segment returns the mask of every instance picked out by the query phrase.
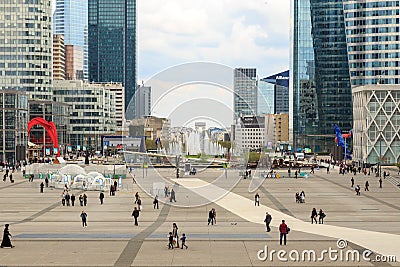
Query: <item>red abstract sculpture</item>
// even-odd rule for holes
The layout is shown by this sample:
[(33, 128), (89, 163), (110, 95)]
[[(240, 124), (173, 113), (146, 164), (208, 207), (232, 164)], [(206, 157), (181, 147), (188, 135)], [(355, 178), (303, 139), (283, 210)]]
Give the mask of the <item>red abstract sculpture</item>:
[[(37, 118), (33, 118), (28, 124), (28, 139), (29, 137), (31, 128), (36, 125), (40, 125), (44, 127), (46, 131), (49, 135), (52, 141), (55, 148), (58, 148), (58, 139), (57, 132), (55, 124), (51, 121), (49, 122), (44, 119), (45, 118), (39, 117), (35, 117)], [(60, 150), (58, 149), (57, 157), (58, 156), (59, 158), (60, 154)]]

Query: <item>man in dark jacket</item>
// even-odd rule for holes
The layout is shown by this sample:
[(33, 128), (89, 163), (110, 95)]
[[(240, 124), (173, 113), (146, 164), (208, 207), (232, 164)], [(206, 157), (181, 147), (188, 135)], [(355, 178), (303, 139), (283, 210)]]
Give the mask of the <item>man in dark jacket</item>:
[(139, 216), (139, 211), (136, 206), (135, 208), (134, 206), (134, 209), (132, 213), (132, 215), (134, 218), (135, 226), (138, 226), (138, 222), (137, 219)]
[(280, 235), (280, 245), (282, 245), (282, 239), (284, 239), (284, 245), (286, 245), (286, 236), (288, 232), (288, 228), (286, 224), (285, 225), (285, 220), (282, 220), (282, 222), (279, 227)]
[(272, 219), (272, 217), (267, 211), (266, 213), (266, 217), (264, 221), (266, 224), (266, 231), (269, 232), (271, 231), (270, 226), (269, 226)]
[(99, 197), (101, 206), (102, 204), (103, 206), (104, 193), (102, 192), (100, 192), (100, 196)]

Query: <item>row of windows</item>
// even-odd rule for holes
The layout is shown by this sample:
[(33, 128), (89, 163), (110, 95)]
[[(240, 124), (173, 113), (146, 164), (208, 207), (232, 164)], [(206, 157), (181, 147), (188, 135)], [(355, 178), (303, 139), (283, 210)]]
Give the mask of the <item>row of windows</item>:
[(51, 76), (51, 72), (41, 71), (4, 71), (5, 76)]
[(381, 62), (383, 61), (357, 62), (351, 63), (349, 64), (350, 68), (368, 68), (393, 67), (399, 67), (400, 65), (400, 61), (396, 61), (389, 61)]
[(373, 53), (355, 54), (350, 54), (349, 56), (349, 60), (355, 60), (374, 59), (394, 59), (399, 58), (400, 54), (400, 52), (394, 52), (390, 53)]
[(365, 45), (356, 45), (352, 46), (350, 45), (348, 46), (348, 50), (349, 52), (358, 51), (362, 51), (381, 50), (399, 50), (400, 48), (400, 44), (398, 43), (394, 44), (383, 44)]
[(375, 84), (379, 83), (384, 84), (400, 84), (400, 79), (398, 78), (363, 78), (357, 79), (357, 78), (352, 80), (352, 84), (357, 86), (362, 85)]
[(361, 3), (345, 4), (344, 7), (345, 10), (360, 9), (372, 8), (391, 7), (398, 7), (400, 6), (400, 2), (398, 1), (377, 1), (375, 2), (367, 2)]
[(358, 28), (354, 29), (346, 30), (347, 35), (367, 34), (380, 33), (399, 33), (400, 31), (400, 27), (376, 27), (372, 28)]
[[(365, 70), (351, 71), (351, 75), (352, 77), (357, 76), (381, 76), (382, 74), (382, 70), (378, 70), (374, 69), (375, 70)], [(399, 70), (388, 70), (388, 75), (386, 74), (385, 76), (392, 76), (399, 75)]]
[(388, 16), (399, 15), (399, 11), (400, 12), (398, 9), (386, 9), (384, 10), (378, 10), (366, 11), (350, 12), (346, 12), (345, 15), (346, 18), (364, 18), (369, 17), (384, 16)]
[(391, 42), (400, 41), (400, 35), (396, 34), (397, 35), (389, 36), (373, 36), (357, 37), (353, 37), (347, 38), (347, 42), (350, 43), (358, 43), (377, 42)]
[(0, 60), (6, 61), (7, 60), (34, 60), (38, 61), (41, 60), (45, 61), (49, 61), (51, 60), (51, 56), (37, 55), (0, 55)]
[(399, 18), (395, 18), (391, 17), (392, 18), (380, 19), (368, 19), (356, 20), (346, 21), (346, 27), (350, 27), (354, 26), (358, 27), (362, 26), (379, 25), (395, 25), (399, 23)]

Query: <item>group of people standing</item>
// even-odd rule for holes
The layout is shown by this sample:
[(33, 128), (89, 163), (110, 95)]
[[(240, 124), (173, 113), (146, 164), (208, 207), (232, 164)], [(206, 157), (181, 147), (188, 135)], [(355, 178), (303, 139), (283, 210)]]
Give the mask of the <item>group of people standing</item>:
[(315, 224), (317, 224), (317, 217), (319, 217), (318, 222), (319, 224), (323, 224), (324, 223), (324, 219), (326, 216), (326, 215), (321, 208), (318, 213), (316, 209), (317, 208), (313, 208), (311, 214), (311, 221), (312, 225), (315, 221)]
[(305, 194), (304, 190), (302, 191), (300, 192), (302, 193), (296, 192), (295, 197), (296, 203), (305, 203)]

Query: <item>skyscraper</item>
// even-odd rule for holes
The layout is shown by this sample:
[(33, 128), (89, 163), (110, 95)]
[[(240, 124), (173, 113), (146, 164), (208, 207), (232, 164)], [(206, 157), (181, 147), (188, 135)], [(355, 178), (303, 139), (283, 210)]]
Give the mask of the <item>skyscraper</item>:
[(255, 116), (257, 112), (257, 97), (258, 99), (257, 77), (256, 68), (236, 68), (234, 71), (234, 111), (235, 119), (243, 115), (248, 115)]
[(88, 0), (56, 0), (56, 6), (53, 23), (54, 25), (54, 34), (59, 34), (64, 35), (64, 41), (65, 45), (72, 45), (80, 48), (83, 52), (83, 57), (79, 60), (82, 60), (83, 72), (83, 79), (88, 80), (88, 42), (87, 38), (88, 32)]
[(356, 0), (343, 0), (345, 24), (347, 36), (347, 44), (349, 56), (350, 75), (352, 87), (371, 84), (400, 84), (400, 1), (376, 0), (354, 1)]
[(334, 124), (338, 125), (345, 131), (352, 129), (352, 103), (344, 21), (343, 4), (342, 0), (329, 0), (325, 1), (311, 0), (294, 0), (292, 7), (293, 28), (292, 45), (292, 59), (293, 113), (292, 123), (293, 127), (293, 141), (295, 148), (308, 147), (315, 151), (327, 151), (332, 152), (334, 145), (332, 137)]
[(151, 86), (147, 86), (141, 85), (143, 86), (138, 86), (137, 89), (135, 97), (136, 105), (135, 103), (136, 113), (136, 118), (139, 119), (151, 115)]
[(133, 119), (135, 116), (135, 102), (134, 98), (136, 87), (136, 0), (89, 0), (89, 80), (96, 82), (122, 82), (125, 88), (125, 113), (126, 119)]
[[(265, 95), (265, 98), (271, 98), (273, 102), (272, 106), (273, 110), (272, 109), (273, 114), (282, 114), (280, 113), (289, 114), (289, 71), (284, 71), (262, 79), (259, 81), (267, 82), (273, 86), (273, 91), (269, 95)], [(269, 113), (264, 113), (267, 114)]]

